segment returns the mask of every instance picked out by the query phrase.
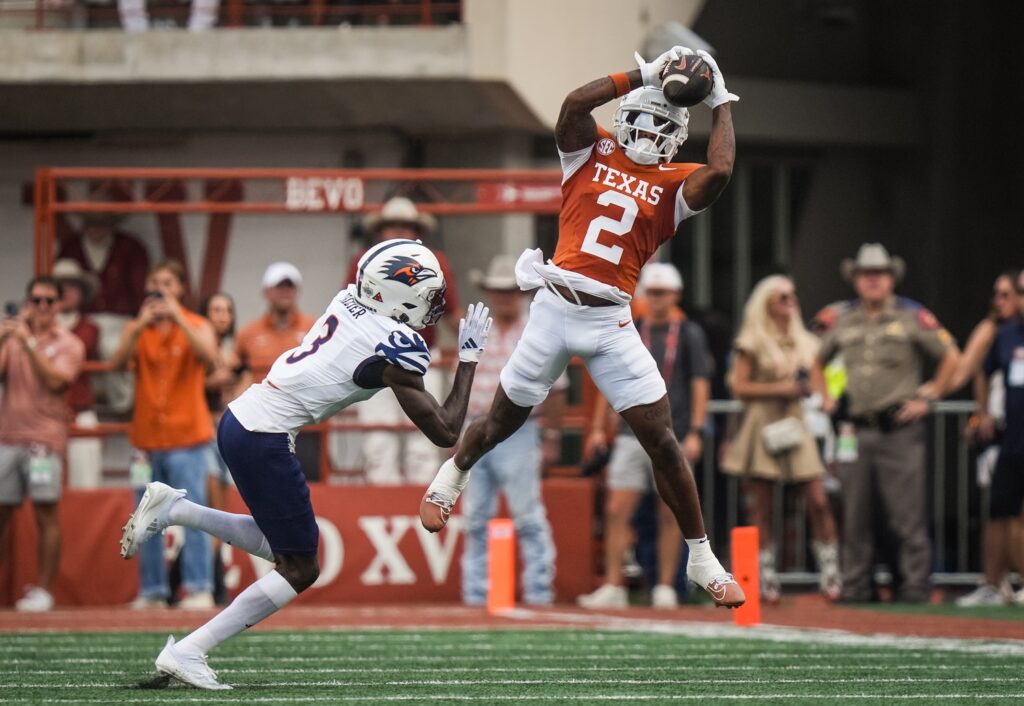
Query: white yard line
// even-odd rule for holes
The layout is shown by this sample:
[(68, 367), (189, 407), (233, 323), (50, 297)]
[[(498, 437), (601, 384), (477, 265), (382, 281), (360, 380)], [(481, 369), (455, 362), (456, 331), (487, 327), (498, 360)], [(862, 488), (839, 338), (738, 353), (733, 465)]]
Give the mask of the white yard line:
[(710, 639), (737, 638), (784, 642), (812, 643), (852, 647), (886, 647), (907, 650), (931, 651), (936, 650), (1012, 656), (1024, 656), (1024, 640), (996, 640), (961, 638), (922, 637), (887, 634), (863, 634), (820, 628), (798, 628), (768, 625), (746, 627), (717, 623), (629, 618), (599, 613), (540, 612), (521, 608), (504, 614), (511, 620), (531, 620), (541, 616), (578, 626), (587, 626), (593, 629), (634, 633), (677, 635)]
[[(423, 702), (425, 698), (432, 702), (441, 701), (491, 702), (512, 701), (580, 701), (584, 702), (601, 701), (623, 702), (642, 701), (715, 701), (812, 700), (816, 701), (882, 699), (889, 701), (914, 700), (940, 701), (991, 700), (995, 698), (1012, 699), (1024, 698), (1024, 692), (1011, 694), (984, 694), (962, 693), (908, 695), (805, 693), (750, 695), (746, 694), (681, 694), (641, 695), (630, 693), (542, 695), (473, 695), (455, 694), (354, 696), (341, 694), (299, 697), (257, 697), (241, 694), (234, 698), (223, 692), (217, 694), (216, 701), (220, 703), (330, 703), (353, 702)], [(116, 703), (146, 704), (159, 703), (211, 703), (211, 696), (187, 697), (177, 692), (132, 699), (118, 698)], [(110, 698), (77, 698), (51, 699), (32, 700), (34, 704), (91, 703), (110, 704)], [(0, 703), (15, 703), (14, 699), (0, 699)]]

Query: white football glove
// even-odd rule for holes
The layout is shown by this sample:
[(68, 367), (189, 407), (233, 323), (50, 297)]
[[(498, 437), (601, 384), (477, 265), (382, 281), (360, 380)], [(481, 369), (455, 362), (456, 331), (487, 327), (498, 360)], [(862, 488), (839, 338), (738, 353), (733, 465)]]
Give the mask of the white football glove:
[(460, 322), (458, 339), (459, 355), (460, 362), (467, 362), (478, 363), (485, 347), (492, 321), (489, 315), (489, 309), (482, 302), (468, 307), (466, 315)]
[(706, 62), (711, 69), (713, 74), (713, 80), (711, 92), (703, 101), (703, 103), (713, 109), (725, 103), (738, 101), (740, 99), (738, 95), (728, 92), (725, 86), (724, 77), (716, 62), (709, 53), (703, 50), (698, 50), (696, 53)]
[(638, 64), (641, 73), (644, 86), (650, 86), (658, 88), (662, 88), (662, 73), (671, 62), (679, 61), (683, 56), (693, 54), (693, 50), (677, 45), (662, 54), (651, 62), (646, 62), (639, 53), (635, 52), (634, 57)]

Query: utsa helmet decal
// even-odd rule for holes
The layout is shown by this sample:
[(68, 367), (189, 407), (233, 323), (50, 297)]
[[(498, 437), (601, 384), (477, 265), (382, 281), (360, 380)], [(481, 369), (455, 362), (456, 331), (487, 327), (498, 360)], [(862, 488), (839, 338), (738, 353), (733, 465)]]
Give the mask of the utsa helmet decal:
[(438, 275), (437, 271), (424, 265), (412, 257), (405, 255), (397, 255), (388, 259), (381, 268), (380, 273), (385, 279), (392, 280), (411, 286)]
[(446, 283), (437, 257), (418, 240), (395, 239), (382, 242), (369, 249), (359, 261), (356, 282), (356, 299), (364, 307), (376, 313), (406, 324), (417, 330), (436, 323), (444, 312)]

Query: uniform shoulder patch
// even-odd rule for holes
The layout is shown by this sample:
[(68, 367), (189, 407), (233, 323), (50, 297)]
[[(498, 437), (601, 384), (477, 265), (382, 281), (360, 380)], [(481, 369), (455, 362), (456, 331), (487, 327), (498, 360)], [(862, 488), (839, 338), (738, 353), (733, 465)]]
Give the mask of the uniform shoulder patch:
[(940, 328), (940, 323), (930, 310), (922, 306), (917, 311), (917, 322), (924, 330), (936, 330)]
[(837, 322), (841, 314), (848, 310), (849, 306), (847, 302), (838, 302), (829, 305), (820, 310), (815, 316), (812, 321), (812, 328), (819, 336), (831, 331)]
[(402, 368), (422, 375), (426, 373), (431, 359), (430, 351), (422, 337), (414, 332), (397, 329), (391, 331), (386, 341), (378, 344), (375, 348), (375, 353), (389, 362)]

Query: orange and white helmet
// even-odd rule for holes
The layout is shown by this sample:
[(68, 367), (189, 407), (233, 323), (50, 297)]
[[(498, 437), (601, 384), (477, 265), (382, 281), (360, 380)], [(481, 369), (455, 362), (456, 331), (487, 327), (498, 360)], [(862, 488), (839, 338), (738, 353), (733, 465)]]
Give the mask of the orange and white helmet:
[(444, 312), (446, 283), (437, 257), (418, 240), (393, 239), (385, 241), (370, 248), (359, 261), (356, 282), (356, 299), (367, 309), (405, 324), (416, 330), (435, 324)]
[(628, 157), (637, 164), (651, 165), (661, 162), (668, 162), (688, 137), (688, 109), (669, 104), (659, 87), (645, 86), (631, 91), (623, 97), (614, 115), (613, 124), (617, 140)]

